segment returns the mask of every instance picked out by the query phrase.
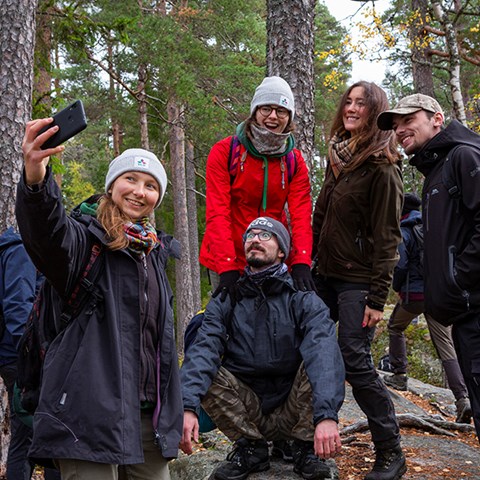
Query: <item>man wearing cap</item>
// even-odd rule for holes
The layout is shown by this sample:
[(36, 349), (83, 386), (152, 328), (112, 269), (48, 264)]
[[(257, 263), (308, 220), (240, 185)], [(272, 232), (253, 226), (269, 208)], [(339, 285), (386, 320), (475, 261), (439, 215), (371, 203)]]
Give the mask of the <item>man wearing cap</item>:
[(400, 258), (394, 270), (392, 285), (394, 291), (398, 292), (399, 297), (388, 323), (389, 339), (389, 358), (392, 375), (385, 375), (384, 380), (385, 384), (398, 390), (406, 391), (408, 382), (407, 371), (407, 356), (406, 341), (404, 332), (415, 317), (424, 313), (432, 341), (440, 359), (447, 379), (448, 385), (454, 396), (457, 411), (456, 422), (461, 423), (470, 423), (472, 415), (467, 389), (459, 366), (452, 339), (451, 326), (442, 325), (433, 319), (429, 314), (425, 313), (423, 263), (423, 243), (419, 241), (415, 231), (422, 228), (422, 223), (420, 210), (421, 200), (415, 193), (405, 193), (401, 219), (402, 242), (398, 247)]
[(344, 369), (341, 355), (336, 339), (335, 326), (324, 303), (313, 291), (297, 291), (284, 262), (290, 253), (290, 237), (283, 224), (269, 217), (259, 217), (249, 224), (242, 238), (247, 264), (244, 274), (236, 285), (236, 301), (233, 308), (229, 296), (223, 301), (218, 297), (213, 298), (206, 308), (204, 322), (198, 331), (196, 339), (187, 352), (181, 372), (184, 407), (184, 426), (181, 447), (185, 453), (192, 453), (192, 439), (198, 442), (198, 423), (197, 414), (201, 405), (227, 437), (235, 443), (234, 449), (214, 474), (218, 480), (245, 479), (251, 473), (266, 470), (270, 467), (267, 441), (280, 440), (292, 440), (294, 471), (307, 479), (330, 478), (330, 469), (322, 459), (333, 457), (340, 450), (341, 444), (337, 426), (339, 410), (344, 397)]
[(378, 128), (385, 130), (393, 129), (397, 139), (407, 155), (413, 155), (409, 162), (425, 176), (422, 196), (424, 235), (425, 308), (427, 313), (444, 325), (452, 325), (452, 333), (459, 363), (468, 389), (477, 435), (480, 439), (480, 136), (454, 120), (445, 128), (442, 108), (434, 98), (421, 94), (414, 94), (401, 99), (394, 109), (382, 112), (377, 119)]

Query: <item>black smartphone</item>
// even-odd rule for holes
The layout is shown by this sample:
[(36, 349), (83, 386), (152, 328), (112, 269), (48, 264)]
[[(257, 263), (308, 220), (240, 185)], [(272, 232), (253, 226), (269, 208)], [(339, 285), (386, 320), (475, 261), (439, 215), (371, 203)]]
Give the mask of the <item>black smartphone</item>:
[(58, 126), (59, 130), (41, 146), (43, 150), (56, 147), (86, 128), (87, 124), (87, 121), (83, 105), (81, 100), (77, 100), (53, 116), (53, 122), (42, 129), (39, 133), (39, 135), (43, 133), (53, 126)]

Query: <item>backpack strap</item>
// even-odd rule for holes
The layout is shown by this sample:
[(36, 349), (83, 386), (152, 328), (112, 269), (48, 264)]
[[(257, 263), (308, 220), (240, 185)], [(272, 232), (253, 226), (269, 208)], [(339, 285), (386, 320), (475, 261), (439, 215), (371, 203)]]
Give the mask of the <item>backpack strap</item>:
[(68, 324), (82, 309), (85, 305), (88, 299), (94, 297), (94, 303), (93, 308), (102, 297), (97, 291), (95, 284), (100, 271), (102, 262), (98, 262), (102, 249), (101, 243), (93, 242), (91, 248), (90, 256), (78, 281), (71, 293), (68, 299), (64, 304), (60, 318), (60, 329), (64, 329)]
[[(233, 135), (231, 139), (228, 161), (228, 168), (231, 178), (231, 184), (238, 172), (238, 167), (242, 171), (248, 153), (246, 148), (243, 153), (241, 152), (243, 147), (237, 135)], [(296, 156), (292, 149), (287, 155), (281, 157), (282, 169), (286, 167), (289, 184), (290, 183), (295, 173), (297, 168)]]

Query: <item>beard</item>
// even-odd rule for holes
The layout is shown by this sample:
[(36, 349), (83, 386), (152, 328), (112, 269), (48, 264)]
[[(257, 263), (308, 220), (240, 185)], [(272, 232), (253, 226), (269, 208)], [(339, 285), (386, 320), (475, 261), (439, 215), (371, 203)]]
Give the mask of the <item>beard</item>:
[[(246, 255), (246, 259), (247, 263), (250, 267), (259, 268), (267, 267), (275, 263), (275, 257), (268, 255), (266, 250), (259, 244), (252, 244), (248, 250)], [(259, 251), (259, 252), (250, 253), (253, 248)]]

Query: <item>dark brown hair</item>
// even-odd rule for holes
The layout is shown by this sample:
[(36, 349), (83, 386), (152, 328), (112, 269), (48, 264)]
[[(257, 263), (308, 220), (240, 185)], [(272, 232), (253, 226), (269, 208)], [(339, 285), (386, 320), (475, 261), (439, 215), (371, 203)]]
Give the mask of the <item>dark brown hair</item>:
[(382, 163), (387, 162), (393, 164), (400, 160), (400, 155), (396, 147), (396, 143), (393, 131), (386, 131), (380, 130), (377, 126), (376, 120), (378, 115), (389, 108), (388, 100), (385, 91), (373, 82), (359, 81), (349, 87), (342, 97), (333, 121), (330, 133), (331, 139), (336, 134), (344, 140), (351, 137), (350, 133), (345, 130), (343, 121), (344, 109), (351, 91), (357, 87), (363, 88), (365, 98), (367, 113), (367, 118), (360, 132), (353, 137), (350, 147), (354, 154), (351, 162), (347, 165), (346, 170), (351, 170), (360, 165), (370, 157), (374, 157), (376, 163)]

